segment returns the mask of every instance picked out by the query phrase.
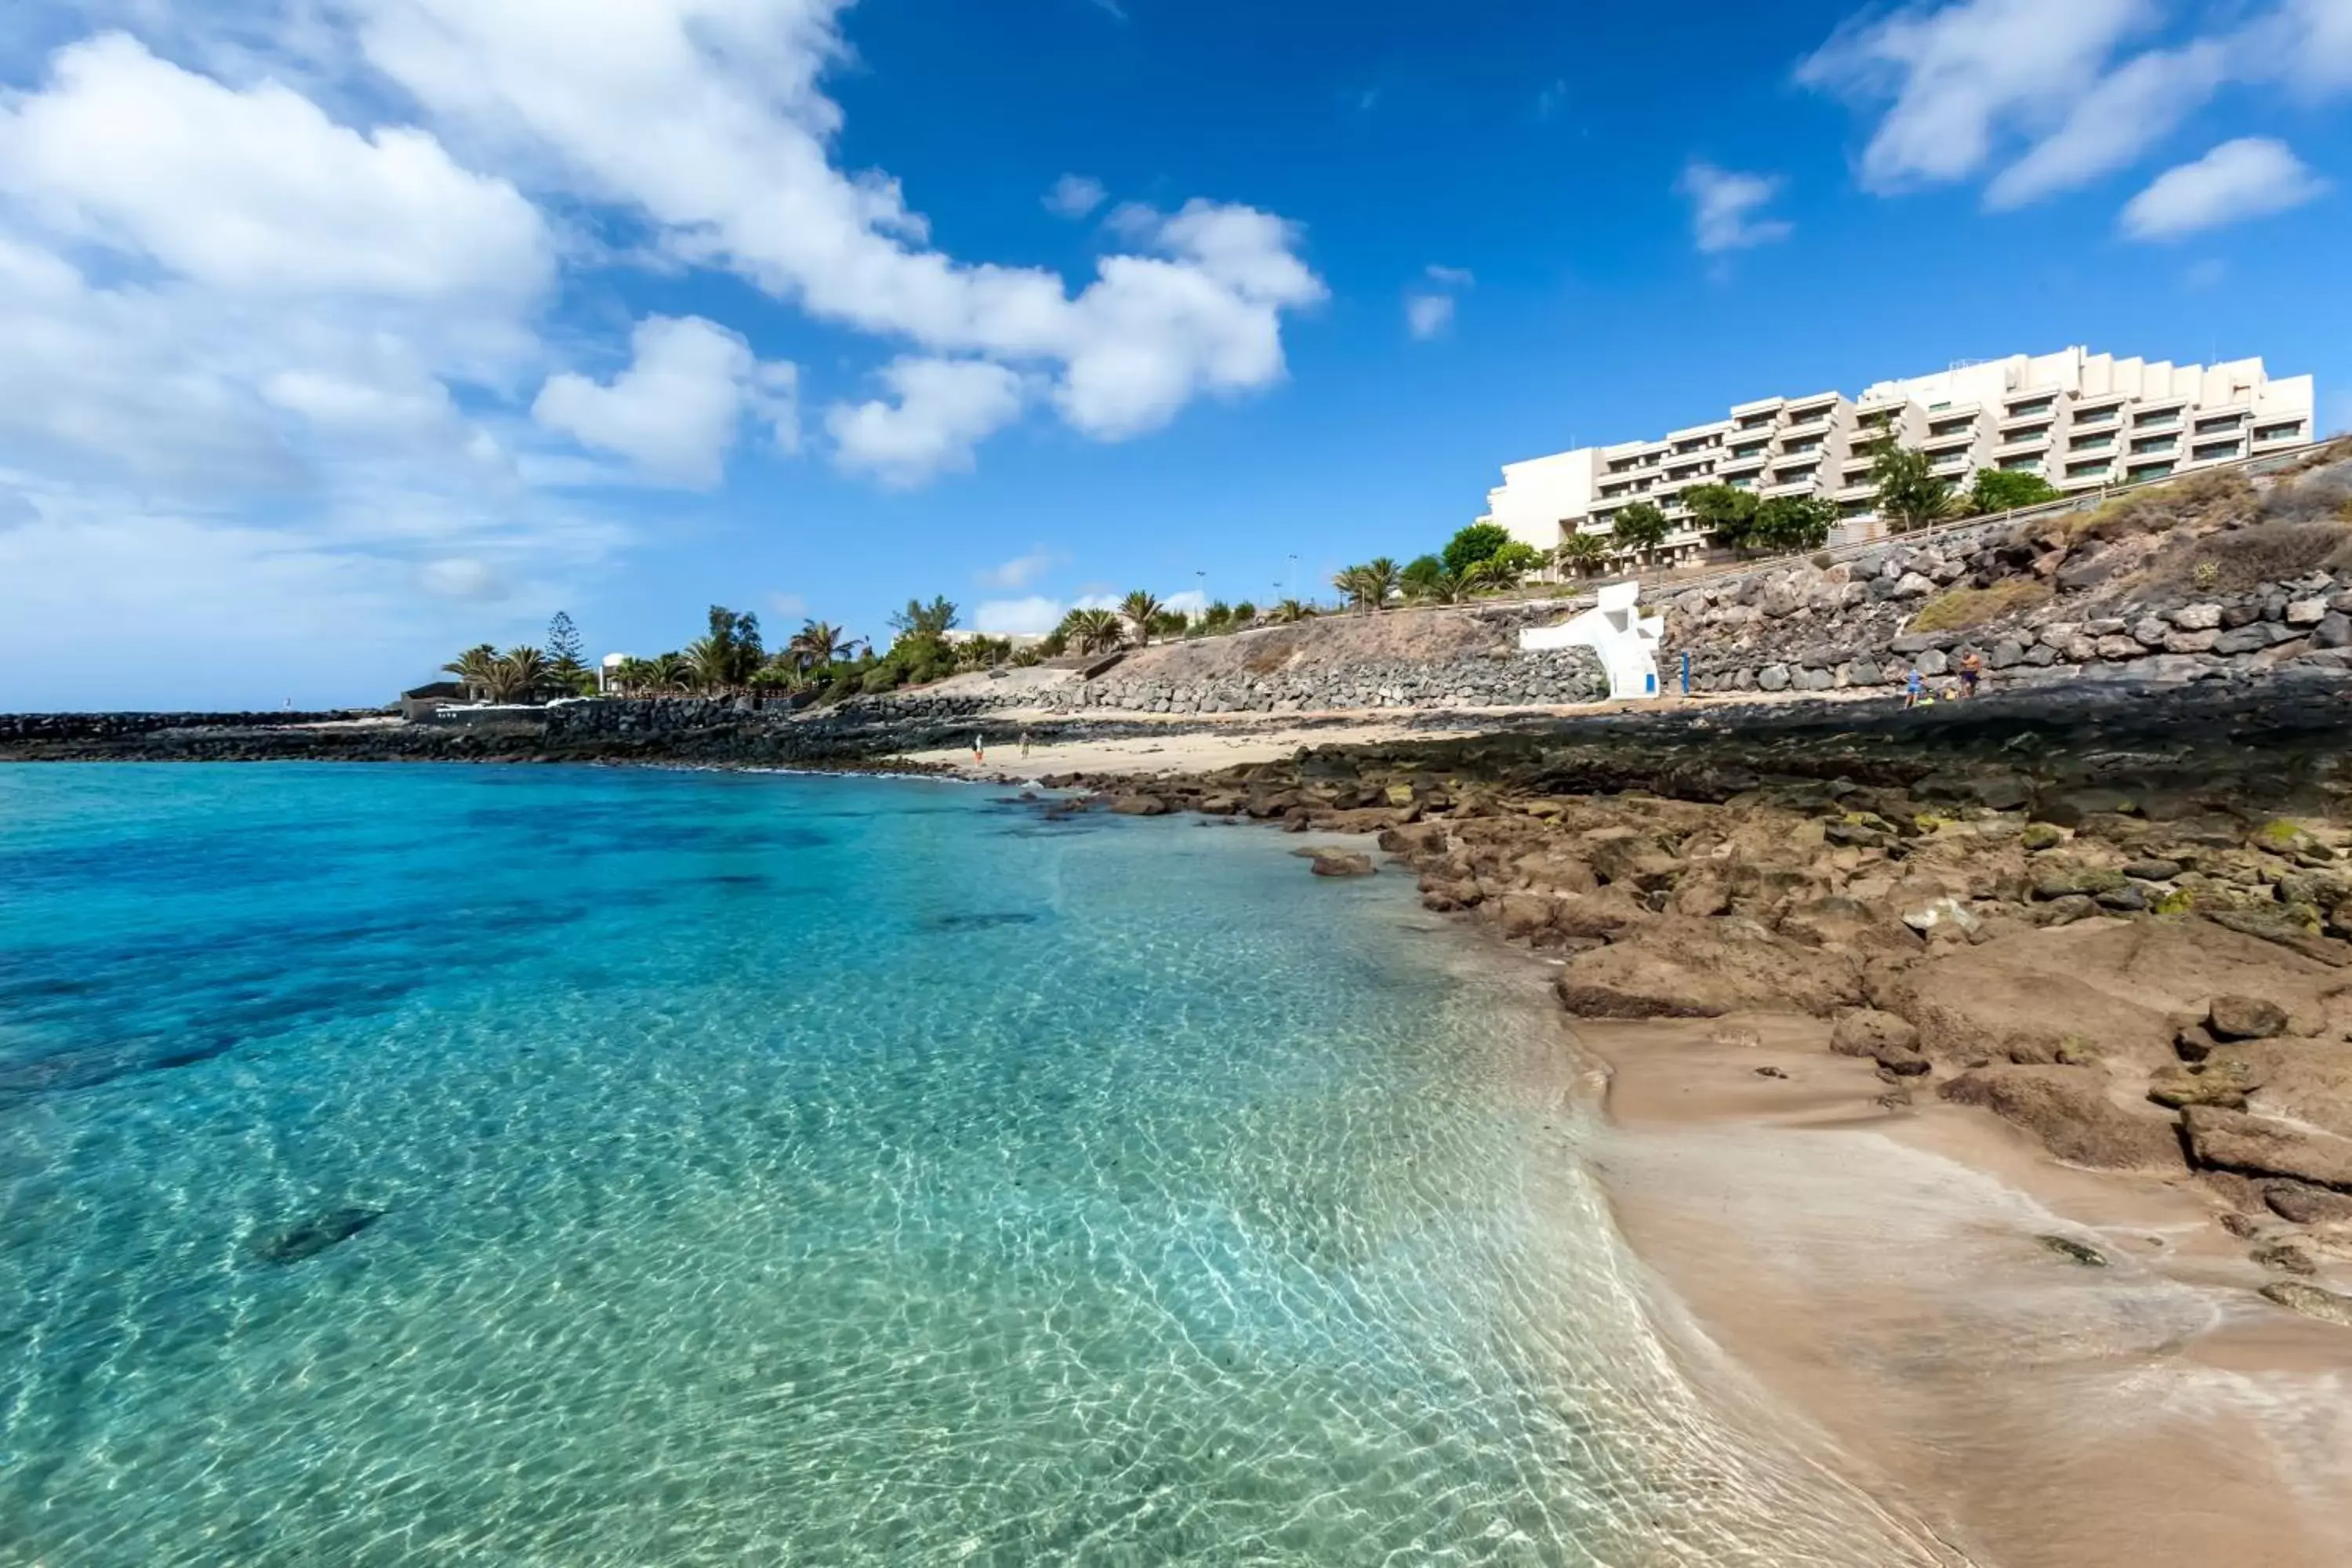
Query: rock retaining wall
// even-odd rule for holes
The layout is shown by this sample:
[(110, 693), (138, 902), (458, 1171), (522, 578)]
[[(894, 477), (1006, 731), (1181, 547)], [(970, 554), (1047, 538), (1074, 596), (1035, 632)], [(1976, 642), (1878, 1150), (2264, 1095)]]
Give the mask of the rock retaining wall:
[[(1811, 690), (1900, 685), (1915, 666), (1930, 680), (1946, 676), (1969, 650), (1979, 653), (1988, 669), (2011, 678), (2126, 675), (2180, 679), (2215, 677), (2297, 658), (2324, 668), (2352, 668), (2352, 571), (2314, 571), (2234, 595), (2148, 586), (2125, 594), (2099, 595), (2097, 580), (2060, 566), (2038, 575), (1998, 529), (1915, 546), (1895, 544), (1824, 570), (1799, 564), (1687, 592), (1667, 601), (1666, 666), (1687, 651), (1698, 692)], [(2048, 590), (2036, 603), (1966, 629), (1922, 633), (1906, 629), (1922, 606), (1958, 588), (1996, 589), (2010, 584)]]
[(279, 711), (206, 713), (160, 712), (59, 713), (0, 714), (0, 743), (100, 741), (184, 730), (275, 727), (350, 720), (371, 715), (367, 710)]
[(1086, 683), (1070, 699), (1075, 707), (1153, 713), (1290, 712), (1391, 708), (1413, 709), (1547, 706), (1594, 701), (1606, 695), (1606, 682), (1596, 658), (1585, 649), (1525, 655), (1507, 648), (1494, 655), (1422, 662), (1404, 660), (1369, 662), (1336, 668), (1227, 677), (1193, 684), (1146, 679), (1108, 679)]

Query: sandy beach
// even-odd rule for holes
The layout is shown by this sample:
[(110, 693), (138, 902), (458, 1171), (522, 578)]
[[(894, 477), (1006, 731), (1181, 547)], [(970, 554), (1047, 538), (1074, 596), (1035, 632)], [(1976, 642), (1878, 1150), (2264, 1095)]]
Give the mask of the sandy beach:
[[(2186, 1183), (2091, 1173), (2063, 1167), (1997, 1122), (1941, 1104), (1892, 1115), (1873, 1104), (1882, 1086), (1867, 1062), (1826, 1055), (1818, 1020), (1778, 1016), (1576, 1026), (1576, 1042), (1605, 1063), (1607, 1124), (1593, 1160), (1629, 1242), (1712, 1342), (1773, 1395), (1822, 1426), (1898, 1500), (1979, 1563), (2029, 1568), (2129, 1568), (2207, 1563), (2311, 1568), (2352, 1559), (2352, 1366), (2340, 1330), (2269, 1310), (2248, 1289), (2263, 1282)], [(2089, 1268), (2050, 1248), (2044, 1236), (2092, 1247), (2106, 1264)]]
[[(2352, 1558), (2352, 1359), (2344, 1329), (2281, 1311), (2254, 1293), (2272, 1279), (2217, 1218), (2214, 1193), (2191, 1175), (2074, 1169), (2013, 1126), (1930, 1095), (1888, 1109), (1885, 1079), (1869, 1058), (1832, 1055), (1828, 1018), (1776, 1011), (1700, 1019), (1561, 1019), (1562, 1050), (1581, 1067), (1601, 1123), (1590, 1156), (1629, 1245), (1655, 1279), (1663, 1332), (1681, 1344), (1690, 1375), (1736, 1405), (1817, 1434), (1848, 1478), (1976, 1563), (2020, 1568), (2127, 1568), (2212, 1563), (2318, 1568)], [(928, 753), (919, 760), (1001, 779), (1076, 771), (1142, 781), (1286, 757), (1302, 745), (1397, 741), (1415, 731), (1371, 714), (1336, 726), (1253, 723), (1035, 746), (1025, 768), (1016, 753)], [(1504, 946), (1485, 930), (1496, 963), (1556, 971), (1559, 960)], [(1387, 875), (1413, 872), (1376, 854)]]

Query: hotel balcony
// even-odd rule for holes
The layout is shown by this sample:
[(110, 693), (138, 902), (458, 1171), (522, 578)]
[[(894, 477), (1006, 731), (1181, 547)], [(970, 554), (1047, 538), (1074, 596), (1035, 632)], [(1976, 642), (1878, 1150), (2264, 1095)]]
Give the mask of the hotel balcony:
[(2121, 398), (2091, 405), (2077, 405), (2071, 412), (2071, 427), (2079, 430), (2086, 427), (2113, 426), (2117, 421), (2124, 406)]
[(2177, 454), (2179, 439), (2178, 432), (2135, 437), (2129, 444), (2129, 452), (2134, 459), (2150, 456), (2168, 456)]
[(1752, 455), (1742, 457), (1737, 456), (1721, 460), (1717, 466), (1716, 471), (1717, 478), (1727, 478), (1742, 474), (1751, 474), (1764, 467), (1769, 459), (1763, 451), (1759, 450)]
[(1935, 454), (1969, 448), (1976, 444), (1979, 435), (1972, 426), (1939, 436), (1932, 435), (1919, 444), (1921, 450)]
[(2300, 442), (2305, 439), (2305, 423), (2300, 419), (2256, 425), (2252, 437), (2252, 446), (2257, 448), (2271, 447)]
[(2200, 441), (2191, 445), (2190, 460), (2197, 463), (2210, 463), (2235, 459), (2245, 456), (2244, 443), (2239, 437), (2230, 436), (2212, 440)]
[(2137, 483), (2167, 477), (2173, 473), (2177, 465), (2169, 459), (2147, 462), (2136, 462), (2127, 467), (2125, 476), (2126, 482)]
[(2000, 421), (2003, 426), (2036, 419), (2047, 419), (2054, 416), (2058, 395), (2054, 393), (2030, 395), (2011, 400), (2004, 405), (2005, 412)]
[(1997, 455), (2006, 455), (2031, 450), (2046, 450), (2050, 445), (2052, 434), (2051, 426), (2045, 423), (2033, 428), (2003, 434), (1996, 448)]
[(1802, 496), (1816, 493), (1818, 488), (1813, 479), (1810, 475), (1801, 478), (1775, 481), (1761, 488), (1758, 493), (1766, 500), (1792, 496)]

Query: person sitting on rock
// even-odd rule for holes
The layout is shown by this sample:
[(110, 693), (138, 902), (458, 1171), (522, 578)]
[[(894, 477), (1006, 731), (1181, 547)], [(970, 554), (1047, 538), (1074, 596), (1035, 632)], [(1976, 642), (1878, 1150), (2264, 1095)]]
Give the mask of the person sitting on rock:
[(1962, 658), (1959, 665), (1960, 696), (1975, 697), (1983, 668), (1983, 661), (1979, 652), (1971, 648)]

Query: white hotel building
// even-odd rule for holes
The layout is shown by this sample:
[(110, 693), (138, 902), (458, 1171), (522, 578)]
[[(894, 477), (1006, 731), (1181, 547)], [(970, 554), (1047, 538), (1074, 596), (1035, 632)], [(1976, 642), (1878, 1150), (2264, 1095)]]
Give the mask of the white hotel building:
[(1737, 405), (1722, 418), (1670, 432), (1658, 439), (1579, 449), (1507, 465), (1483, 521), (1502, 524), (1516, 538), (1548, 552), (1571, 531), (1606, 533), (1620, 510), (1641, 500), (1658, 505), (1674, 528), (1660, 553), (1668, 560), (1697, 553), (1705, 539), (1679, 498), (1691, 486), (1721, 483), (1771, 497), (1827, 496), (1840, 508), (1843, 538), (1865, 537), (1875, 521), (1870, 447), (1885, 435), (1931, 455), (1937, 471), (1964, 489), (1984, 468), (2034, 472), (2064, 491), (2143, 480), (2294, 447), (2314, 439), (2315, 388), (2311, 375), (2271, 380), (2259, 357), (2205, 366), (2123, 359), (2074, 347), (2054, 353), (1960, 364), (1936, 374), (1872, 384), (1856, 400), (1834, 391)]

